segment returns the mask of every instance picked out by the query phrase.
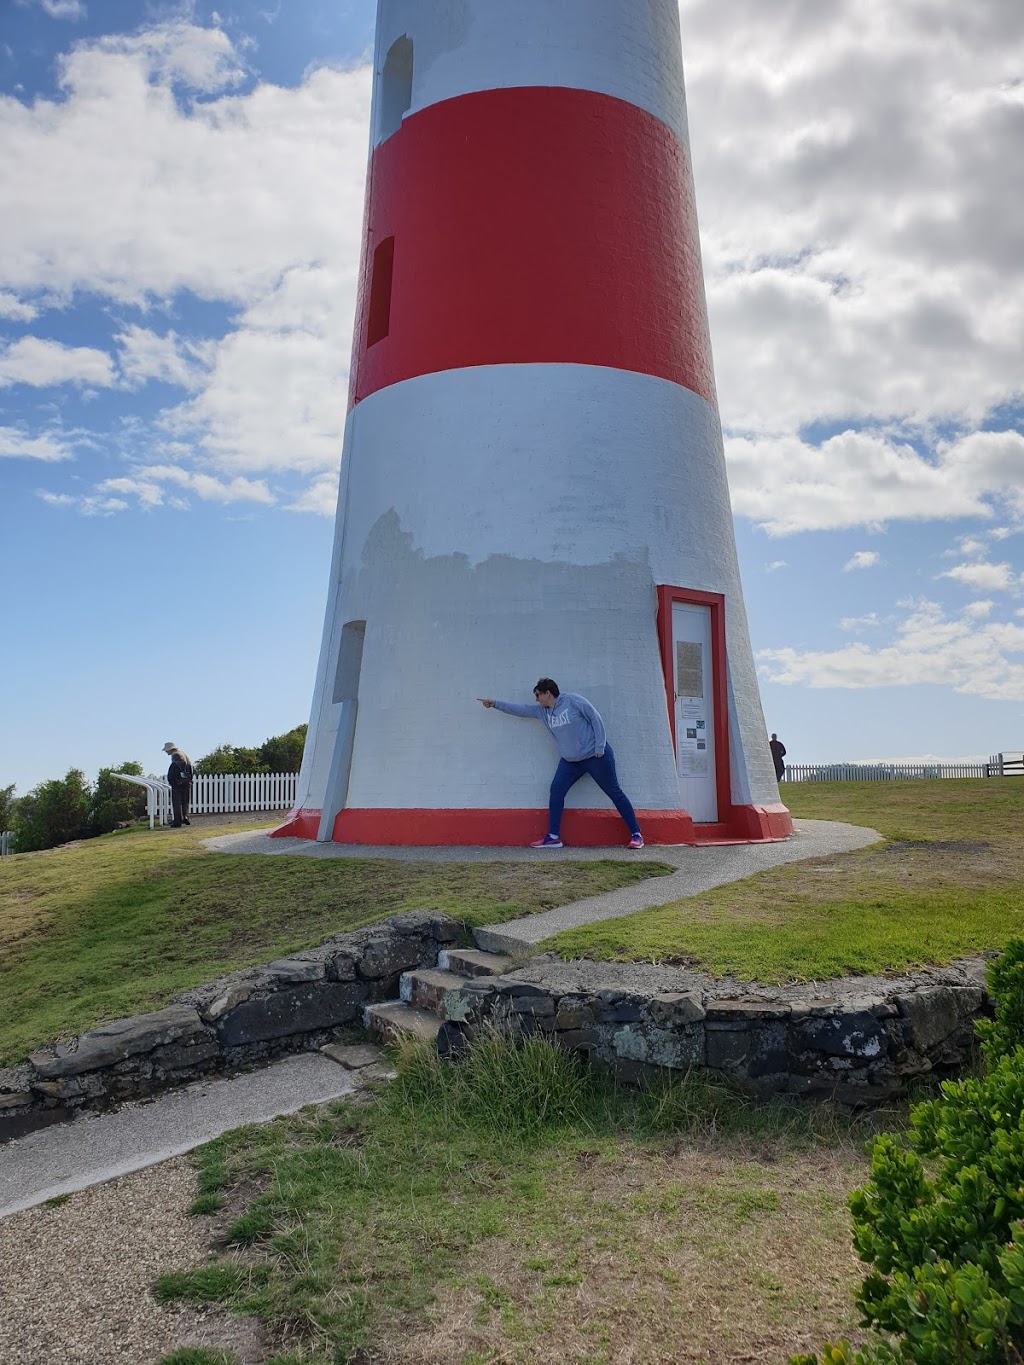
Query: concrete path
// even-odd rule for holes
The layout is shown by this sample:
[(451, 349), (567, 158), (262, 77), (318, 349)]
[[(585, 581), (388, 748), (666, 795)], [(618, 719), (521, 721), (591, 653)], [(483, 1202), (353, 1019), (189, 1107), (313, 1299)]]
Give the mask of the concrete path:
[(347, 1095), (355, 1089), (360, 1075), (317, 1053), (303, 1053), (280, 1060), (265, 1068), (228, 1078), (195, 1083), (145, 1103), (129, 1104), (107, 1114), (83, 1114), (70, 1123), (55, 1125), (0, 1147), (0, 1217), (159, 1162), (190, 1150), (244, 1123), (262, 1123), (312, 1104), (321, 1103)]
[(852, 851), (879, 841), (883, 837), (875, 830), (837, 822), (794, 820), (795, 834), (782, 842), (704, 846), (650, 845), (640, 852), (619, 848), (570, 848), (556, 849), (452, 847), (442, 848), (377, 847), (333, 844), (290, 838), (274, 839), (263, 833), (228, 834), (203, 841), (214, 852), (284, 854), (316, 858), (380, 858), (446, 862), (639, 860), (672, 864), (677, 869), (672, 875), (654, 878), (545, 912), (475, 931), (480, 948), (517, 955), (529, 954), (541, 940), (563, 929), (625, 915), (690, 896), (782, 864)]

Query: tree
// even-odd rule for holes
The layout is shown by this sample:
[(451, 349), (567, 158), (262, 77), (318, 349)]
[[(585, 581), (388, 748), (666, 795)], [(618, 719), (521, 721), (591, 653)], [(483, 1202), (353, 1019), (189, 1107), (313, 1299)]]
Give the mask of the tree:
[(71, 768), (64, 778), (43, 782), (16, 803), (14, 828), (18, 852), (25, 852), (49, 848), (79, 838), (88, 837), (88, 828), (91, 792), (83, 771)]
[(275, 773), (287, 773), (299, 771), (301, 764), (307, 730), (308, 726), (304, 723), (284, 734), (267, 739), (260, 750), (261, 766), (267, 771)]
[(141, 776), (144, 770), (138, 762), (126, 761), (113, 768), (109, 767), (101, 768), (91, 798), (89, 817), (90, 832), (97, 835), (108, 833), (126, 824), (132, 823), (146, 816), (146, 793), (144, 789), (118, 779), (114, 774), (121, 772)]
[(15, 791), (15, 783), (5, 788), (0, 788), (0, 832), (10, 829), (14, 818), (14, 808), (16, 804), (14, 795)]
[(267, 770), (260, 765), (259, 750), (255, 748), (236, 747), (229, 744), (222, 744), (193, 764), (195, 771), (201, 773), (247, 773)]
[(268, 738), (261, 747), (244, 747), (222, 744), (198, 760), (193, 767), (200, 773), (296, 772), (300, 766), (307, 728), (305, 723), (283, 734)]

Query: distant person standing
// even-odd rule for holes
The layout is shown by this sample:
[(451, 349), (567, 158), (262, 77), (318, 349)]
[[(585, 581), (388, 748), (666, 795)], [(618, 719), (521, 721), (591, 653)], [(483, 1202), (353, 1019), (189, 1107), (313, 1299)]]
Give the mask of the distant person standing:
[(556, 745), (560, 758), (549, 792), (549, 832), (542, 838), (532, 842), (531, 847), (562, 848), (560, 830), (565, 798), (571, 786), (588, 774), (615, 805), (630, 835), (628, 849), (642, 849), (644, 842), (633, 806), (617, 781), (613, 749), (607, 741), (603, 720), (591, 703), (579, 694), (561, 693), (553, 679), (541, 677), (534, 689), (535, 705), (519, 704), (487, 698), (479, 698), (485, 708), (494, 708), (507, 714), (543, 720)]
[(171, 759), (166, 778), (171, 789), (172, 812), (171, 828), (179, 828), (183, 825), (190, 825), (189, 814), (193, 767), (187, 755), (171, 742), (167, 742), (163, 747), (164, 751)]
[(771, 733), (770, 745), (777, 781), (782, 781), (785, 775), (786, 767), (784, 760), (787, 751), (784, 745), (778, 739), (777, 734)]

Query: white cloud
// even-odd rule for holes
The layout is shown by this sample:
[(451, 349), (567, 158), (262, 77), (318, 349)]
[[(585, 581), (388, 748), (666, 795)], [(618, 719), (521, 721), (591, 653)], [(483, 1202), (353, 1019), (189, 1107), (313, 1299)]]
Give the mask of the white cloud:
[(208, 459), (221, 469), (255, 471), (294, 469), (314, 474), (328, 469), (335, 481), (340, 458), (347, 393), (347, 355), (331, 339), (351, 334), (354, 279), (323, 265), (311, 264), (290, 269), (273, 289), (240, 315), (237, 327), (211, 349), (208, 375), (196, 396), (167, 414), (164, 423), (172, 434), (195, 441)]
[[(317, 69), (295, 90), (262, 83), (246, 94), (224, 93), (183, 108), (169, 82), (179, 76), (212, 95), (237, 78), (243, 66), (223, 31), (180, 24), (79, 44), (61, 63), (63, 100), (37, 99), (30, 108), (11, 98), (0, 99), (0, 182), (5, 184), (6, 208), (0, 222), (0, 284), (18, 292), (45, 288), (66, 297), (81, 289), (133, 303), (164, 299), (186, 289), (202, 297), (251, 306), (272, 293), (289, 268), (333, 261), (332, 274), (353, 281), (343, 308), (351, 326), (365, 168), (369, 72)], [(344, 355), (344, 335), (332, 341)]]
[(977, 600), (968, 604), (963, 610), (963, 614), (969, 618), (978, 620), (987, 618), (991, 613), (995, 605), (993, 601), (986, 599), (984, 600)]
[(89, 347), (68, 347), (56, 342), (36, 337), (22, 337), (0, 352), (0, 387), (22, 384), (37, 387), (46, 387), (68, 383), (97, 387), (111, 387), (117, 380), (112, 360), (105, 352)]
[[(776, 532), (954, 516), (988, 516), (995, 497), (1014, 501), (1014, 481), (988, 451), (977, 470), (959, 467), (934, 436), (947, 423), (963, 431), (962, 454), (969, 458), (971, 436), (988, 445), (991, 434), (972, 431), (994, 408), (1019, 402), (1024, 296), (1016, 179), (1006, 173), (1020, 149), (1024, 8), (1008, 2), (966, 7), (953, 0), (912, 0), (895, 8), (886, 0), (825, 5), (799, 0), (781, 8), (753, 0), (680, 0), (691, 134), (720, 406), (730, 441), (737, 511), (769, 523)], [(861, 462), (849, 447), (839, 454), (837, 493), (827, 488), (830, 457), (813, 462), (796, 435), (809, 425), (855, 429), (865, 422), (888, 433)], [(1023, 485), (1019, 434), (1013, 433), (1017, 489)], [(792, 513), (780, 505), (795, 483)], [(795, 471), (787, 459), (794, 447), (801, 451)]]
[(15, 295), (7, 291), (0, 290), (0, 318), (15, 321), (31, 321), (38, 315), (38, 309), (33, 305), (22, 301)]
[(137, 498), (140, 507), (149, 508), (162, 505), (164, 501), (164, 491), (158, 482), (141, 477), (123, 476), (105, 480), (99, 487), (110, 493), (117, 493)]
[(0, 429), (0, 458), (26, 458), (49, 462), (65, 461), (73, 458), (73, 451), (65, 440), (50, 433), (32, 436), (17, 428), (3, 425)]
[(39, 0), (40, 5), (47, 15), (53, 18), (61, 19), (78, 20), (86, 17), (86, 7), (82, 0)]
[(843, 571), (848, 572), (854, 570), (871, 568), (878, 565), (880, 561), (880, 553), (873, 551), (857, 551), (843, 566)]
[(859, 617), (845, 617), (840, 619), (839, 625), (842, 630), (846, 631), (855, 632), (866, 629), (873, 629), (879, 627), (882, 623), (876, 612), (872, 612)]
[(773, 573), (786, 566), (786, 561), (782, 560), (775, 560), (765, 565), (765, 573)]
[(937, 603), (921, 600), (897, 627), (893, 641), (876, 649), (857, 641), (837, 650), (804, 652), (791, 648), (764, 650), (758, 653), (762, 673), (771, 682), (817, 688), (861, 689), (888, 686), (946, 685), (958, 692), (995, 700), (1024, 701), (1024, 664), (1009, 656), (1024, 655), (1024, 626), (1006, 622), (977, 622), (949, 619)]
[(327, 517), (335, 517), (338, 500), (338, 473), (329, 473), (314, 479), (300, 496), (286, 506), (288, 510), (311, 513)]
[[(960, 458), (961, 441), (939, 447), (938, 458), (925, 458), (912, 445), (866, 431), (847, 430), (815, 446), (795, 436), (733, 437), (725, 441), (734, 512), (753, 518), (772, 535), (784, 535), (803, 530), (882, 526), (892, 521), (963, 517), (990, 518), (993, 514), (989, 500), (1017, 495), (1015, 477), (1004, 472), (998, 461), (973, 465)], [(1024, 456), (1024, 436), (1011, 435)]]
[(208, 474), (173, 466), (150, 466), (137, 469), (130, 476), (107, 479), (98, 485), (98, 493), (120, 493), (134, 495), (142, 506), (149, 507), (160, 505), (164, 500), (163, 484), (169, 483), (195, 495), (203, 501), (225, 503), (245, 501), (271, 506), (275, 499), (265, 482), (237, 476), (228, 480), (222, 480)]
[[(48, 301), (68, 303), (79, 289), (125, 303), (170, 303), (181, 290), (237, 309), (225, 335), (204, 339), (151, 327), (125, 326), (116, 339), (123, 384), (131, 388), (153, 379), (183, 386), (190, 396), (164, 412), (159, 424), (177, 446), (175, 461), (228, 477), (291, 470), (336, 480), (342, 440), (361, 228), (370, 81), (368, 70), (314, 69), (295, 90), (261, 84), (244, 94), (230, 93), (245, 63), (223, 32), (179, 23), (144, 30), (133, 36), (83, 42), (62, 60), (62, 102), (0, 100), (0, 180), (13, 187), (13, 203), (0, 220), (0, 283), (12, 291), (48, 291)], [(170, 86), (181, 79), (211, 98), (187, 106)], [(322, 496), (317, 483), (306, 500), (317, 507)]]
[(97, 495), (75, 496), (59, 494), (44, 490), (37, 490), (37, 496), (48, 505), (59, 507), (74, 508), (82, 515), (90, 517), (108, 517), (127, 509), (129, 504), (122, 499)]
[(155, 379), (193, 390), (201, 384), (204, 374), (204, 361), (212, 349), (212, 343), (199, 344), (180, 339), (174, 331), (161, 335), (137, 325), (130, 325), (117, 336), (119, 366), (124, 380), (131, 386)]
[(202, 501), (224, 504), (247, 502), (266, 506), (274, 504), (275, 498), (264, 482), (238, 476), (224, 481), (205, 473), (173, 466), (156, 465), (136, 468), (130, 474), (102, 480), (90, 494), (74, 496), (43, 491), (37, 495), (52, 506), (73, 507), (85, 516), (107, 515), (126, 510), (133, 504), (126, 499), (135, 499), (135, 505), (143, 509), (165, 506), (181, 510), (189, 510), (189, 493)]
[(963, 563), (940, 575), (940, 577), (952, 579), (973, 588), (988, 591), (1009, 590), (1017, 580), (1010, 564), (1005, 562), (995, 564), (987, 562)]
[(76, 47), (61, 63), (64, 86), (73, 89), (91, 88), (107, 89), (110, 71), (117, 69), (109, 60), (122, 58), (144, 70), (153, 83), (181, 82), (188, 90), (208, 95), (222, 91), (238, 84), (246, 74), (246, 65), (229, 37), (218, 27), (199, 27), (182, 19), (142, 29), (134, 34), (113, 34)]
[[(987, 552), (985, 541), (974, 536), (962, 536), (951, 549), (944, 552), (944, 557), (964, 557), (977, 556)], [(990, 537), (995, 533), (989, 532)]]

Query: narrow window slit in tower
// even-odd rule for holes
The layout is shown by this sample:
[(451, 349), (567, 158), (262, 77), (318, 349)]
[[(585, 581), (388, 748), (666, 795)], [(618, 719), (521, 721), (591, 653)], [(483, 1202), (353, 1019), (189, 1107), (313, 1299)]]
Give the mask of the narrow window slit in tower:
[(392, 43), (385, 58), (380, 85), (378, 115), (378, 141), (385, 141), (401, 128), (403, 116), (411, 108), (414, 65), (413, 43), (407, 35), (403, 35)]
[(374, 250), (372, 267), (367, 330), (367, 347), (372, 346), (386, 337), (389, 332), (393, 275), (395, 240), (393, 236), (382, 240)]

